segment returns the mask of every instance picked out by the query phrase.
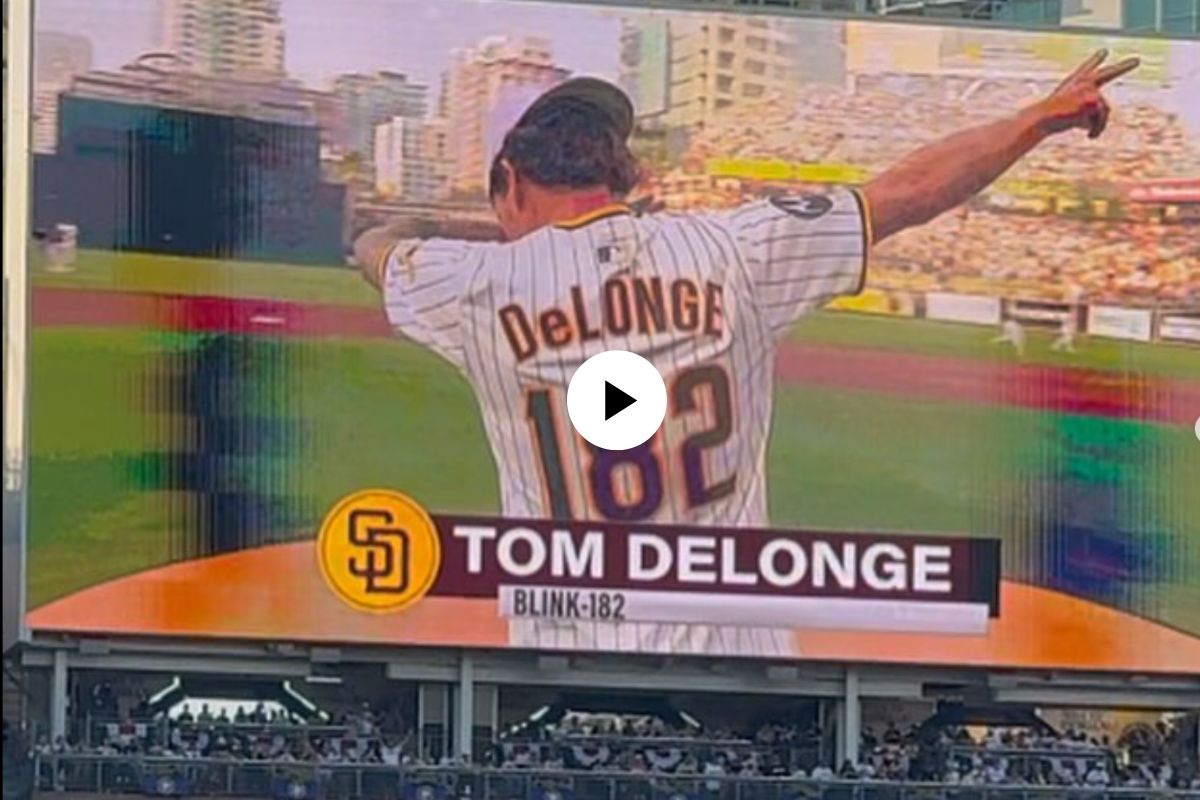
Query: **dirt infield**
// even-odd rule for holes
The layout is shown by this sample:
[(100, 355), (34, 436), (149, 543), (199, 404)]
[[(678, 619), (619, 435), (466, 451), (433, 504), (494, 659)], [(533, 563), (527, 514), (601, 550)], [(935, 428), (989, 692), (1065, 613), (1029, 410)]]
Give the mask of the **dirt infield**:
[[(1200, 403), (1200, 383), (1086, 369), (896, 352), (857, 347), (787, 343), (780, 348), (776, 363), (777, 374), (784, 382), (901, 395), (907, 397), (1124, 418), (1191, 426)], [(40, 326), (136, 327), (191, 332), (218, 332), (318, 338), (387, 338), (393, 333), (380, 312), (357, 306), (307, 304), (259, 299), (129, 293), (40, 287), (33, 292), (33, 324)]]

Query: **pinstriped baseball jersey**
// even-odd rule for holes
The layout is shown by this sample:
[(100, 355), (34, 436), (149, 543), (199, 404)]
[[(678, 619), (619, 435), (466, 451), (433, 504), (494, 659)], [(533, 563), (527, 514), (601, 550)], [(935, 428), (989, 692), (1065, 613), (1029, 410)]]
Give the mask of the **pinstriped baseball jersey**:
[[(393, 249), (385, 266), (384, 297), (390, 324), (411, 339), (433, 349), (463, 371), (475, 390), (498, 469), (504, 515), (743, 526), (768, 524), (764, 462), (772, 408), (774, 346), (797, 317), (836, 296), (859, 291), (869, 239), (860, 198), (844, 190), (828, 197), (813, 195), (759, 201), (725, 213), (634, 215), (615, 205), (569, 223), (547, 227), (510, 244), (447, 241), (403, 242)], [(588, 357), (609, 349), (636, 351), (656, 366), (668, 387), (668, 413), (660, 433), (641, 448), (617, 453), (596, 450), (570, 429), (565, 394), (573, 373)]]
[[(774, 346), (798, 317), (832, 298), (861, 289), (870, 237), (863, 199), (854, 191), (839, 191), (829, 196), (805, 195), (758, 201), (727, 212), (636, 216), (623, 206), (612, 206), (503, 244), (436, 240), (398, 243), (384, 263), (384, 297), (388, 319), (403, 335), (438, 352), (465, 374), (476, 393), (499, 474), (504, 516), (680, 523), (734, 527), (767, 525), (766, 450), (771, 418)], [(641, 447), (619, 452), (597, 450), (572, 430), (567, 416), (566, 391), (573, 373), (587, 358), (611, 348), (636, 352), (657, 367), (668, 388), (668, 414), (658, 434)], [(526, 645), (682, 652), (756, 652), (761, 655), (786, 655), (789, 648), (776, 630), (749, 639), (711, 626), (615, 625), (539, 622)]]

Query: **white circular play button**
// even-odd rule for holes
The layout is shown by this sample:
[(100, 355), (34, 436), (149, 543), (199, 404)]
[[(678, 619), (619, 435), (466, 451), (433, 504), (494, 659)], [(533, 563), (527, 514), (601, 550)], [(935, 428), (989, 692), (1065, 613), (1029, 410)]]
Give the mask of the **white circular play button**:
[(591, 357), (582, 364), (571, 379), (567, 393), (568, 414), (574, 427), (589, 443), (606, 450), (625, 450), (638, 446), (652, 437), (661, 425), (666, 412), (667, 394), (663, 380), (652, 364), (637, 354), (621, 350), (609, 350)]

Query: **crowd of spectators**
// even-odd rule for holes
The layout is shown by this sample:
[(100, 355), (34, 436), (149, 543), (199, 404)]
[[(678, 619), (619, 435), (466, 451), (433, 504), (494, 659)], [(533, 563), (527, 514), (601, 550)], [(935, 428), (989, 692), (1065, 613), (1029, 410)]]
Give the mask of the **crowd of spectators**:
[[(724, 778), (780, 778), (900, 782), (915, 781), (967, 786), (998, 785), (1013, 786), (1172, 789), (1200, 789), (1196, 755), (1196, 719), (1188, 716), (1135, 730), (1119, 742), (1069, 729), (1062, 733), (1028, 728), (944, 728), (934, 732), (916, 726), (903, 731), (891, 723), (881, 733), (869, 726), (863, 732), (858, 763), (845, 762), (837, 769), (819, 756), (823, 732), (815, 727), (773, 721), (748, 732), (684, 724), (673, 726), (651, 715), (567, 715), (555, 723), (524, 727), (498, 739), (482, 757), (482, 766), (532, 772), (569, 770), (577, 772), (616, 773), (717, 784)], [(91, 748), (61, 740), (40, 743), (35, 751), (43, 756), (82, 753), (106, 756), (154, 756), (177, 759), (335, 765), (362, 764), (419, 768), (463, 766), (452, 758), (419, 759), (414, 734), (386, 727), (380, 715), (366, 705), (329, 724), (307, 725), (260, 707), (231, 716), (189, 709), (169, 721), (165, 735), (154, 735), (126, 718)]]
[(214, 712), (205, 703), (195, 710), (185, 704), (177, 717), (139, 722), (127, 716), (119, 722), (103, 725), (103, 732), (90, 747), (61, 737), (52, 742), (41, 740), (35, 750), (42, 755), (81, 753), (104, 756), (145, 756), (167, 758), (253, 761), (400, 765), (413, 762), (408, 755), (414, 749), (410, 733), (404, 730), (403, 721), (392, 715), (378, 713), (367, 703), (330, 721), (308, 721), (287, 712), (261, 703), (249, 709), (240, 705), (232, 715), (224, 709)]
[[(1037, 198), (1011, 198), (1003, 202), (980, 202), (883, 243), (876, 252), (872, 283), (879, 288), (963, 290), (955, 285), (967, 283), (976, 291), (1010, 291), (1014, 285), (1031, 296), (1057, 299), (1070, 286), (1079, 286), (1091, 301), (1193, 306), (1200, 302), (1200, 219), (1174, 223), (1131, 210), (1097, 213), (1078, 196), (1119, 198), (1131, 183), (1200, 175), (1200, 143), (1173, 113), (1138, 99), (1120, 104), (1103, 139), (1068, 137), (1050, 140), (1023, 159), (1005, 177), (1008, 186), (1036, 187)], [(721, 118), (694, 135), (678, 166), (651, 175), (649, 186), (671, 208), (730, 206), (778, 186), (706, 175), (703, 166), (709, 159), (842, 165), (874, 175), (919, 145), (1033, 100), (1048, 87), (1026, 80), (989, 80), (948, 76), (861, 76), (852, 90), (820, 84), (801, 84), (794, 101), (765, 104), (751, 113)]]
[(904, 231), (882, 244), (875, 254), (875, 284), (878, 288), (965, 291), (1003, 290), (1011, 295), (1060, 300), (1075, 286), (1089, 302), (1192, 307), (1200, 304), (1200, 225), (1191, 226), (1050, 217), (963, 208), (920, 228)]
[(958, 726), (931, 734), (916, 727), (904, 731), (892, 724), (879, 734), (870, 726), (864, 731), (858, 763), (846, 762), (836, 769), (816, 758), (822, 731), (809, 727), (770, 723), (752, 733), (694, 728), (670, 728), (658, 719), (632, 718), (622, 723), (606, 718), (585, 720), (567, 715), (561, 723), (544, 728), (538, 735), (496, 744), (494, 764), (510, 768), (596, 770), (688, 777), (785, 777), (833, 780), (923, 781), (959, 785), (992, 785), (1200, 789), (1200, 778), (1195, 759), (1195, 719), (1159, 723), (1154, 734), (1139, 739), (1136, 746), (1119, 747), (1106, 738), (1069, 729), (1062, 733), (1024, 728), (979, 728), (975, 734)]
[(842, 776), (893, 781), (917, 780), (968, 786), (989, 785), (1063, 787), (1169, 789), (1200, 789), (1200, 778), (1193, 750), (1190, 758), (1184, 740), (1195, 741), (1195, 719), (1183, 718), (1174, 723), (1160, 722), (1155, 736), (1149, 737), (1156, 746), (1143, 748), (1117, 747), (1107, 738), (1069, 729), (1062, 733), (1021, 728), (986, 728), (976, 735), (961, 727), (942, 729), (931, 739), (915, 728), (903, 733), (892, 725), (880, 736), (868, 728), (863, 735), (860, 764), (842, 766)]
[(507, 768), (558, 768), (697, 776), (787, 777), (793, 774), (800, 763), (814, 763), (818, 760), (820, 731), (777, 722), (763, 724), (750, 734), (726, 728), (704, 728), (694, 725), (672, 726), (653, 716), (583, 715), (567, 714), (559, 722), (498, 741), (489, 756), (491, 764)]

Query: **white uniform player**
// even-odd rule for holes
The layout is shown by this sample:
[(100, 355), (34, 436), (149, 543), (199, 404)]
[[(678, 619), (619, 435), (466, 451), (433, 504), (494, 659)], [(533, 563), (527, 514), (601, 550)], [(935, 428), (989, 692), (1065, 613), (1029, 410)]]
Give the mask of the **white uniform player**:
[[(510, 244), (432, 241), (398, 243), (384, 263), (381, 283), (388, 320), (407, 337), (433, 349), (463, 371), (476, 392), (499, 473), (504, 516), (686, 523), (730, 527), (760, 527), (768, 525), (765, 459), (772, 410), (774, 346), (798, 317), (832, 298), (861, 289), (869, 240), (862, 199), (850, 190), (828, 196), (808, 195), (756, 202), (727, 213), (636, 216), (620, 204), (540, 230)], [(644, 356), (658, 369), (668, 387), (668, 415), (658, 435), (639, 448), (618, 452), (597, 451), (569, 427), (565, 391), (576, 369), (592, 355), (610, 349), (628, 350)], [(727, 653), (790, 654), (789, 632), (709, 626), (539, 621), (518, 624), (516, 645)]]
[(1078, 332), (1078, 322), (1079, 306), (1083, 299), (1084, 291), (1080, 285), (1072, 283), (1065, 289), (1064, 296), (1068, 306), (1067, 312), (1061, 322), (1058, 335), (1051, 345), (1051, 350), (1075, 353), (1075, 338)]
[(1063, 318), (1060, 324), (1059, 333), (1051, 345), (1051, 350), (1056, 351), (1064, 351), (1075, 354), (1076, 350), (1074, 344), (1075, 337), (1077, 333), (1077, 323), (1074, 309), (1072, 308)]
[(1001, 333), (993, 339), (993, 343), (1008, 343), (1012, 345), (1019, 356), (1023, 356), (1025, 352), (1026, 340), (1026, 334), (1022, 325), (1016, 320), (1011, 318), (1004, 321), (1001, 325)]

